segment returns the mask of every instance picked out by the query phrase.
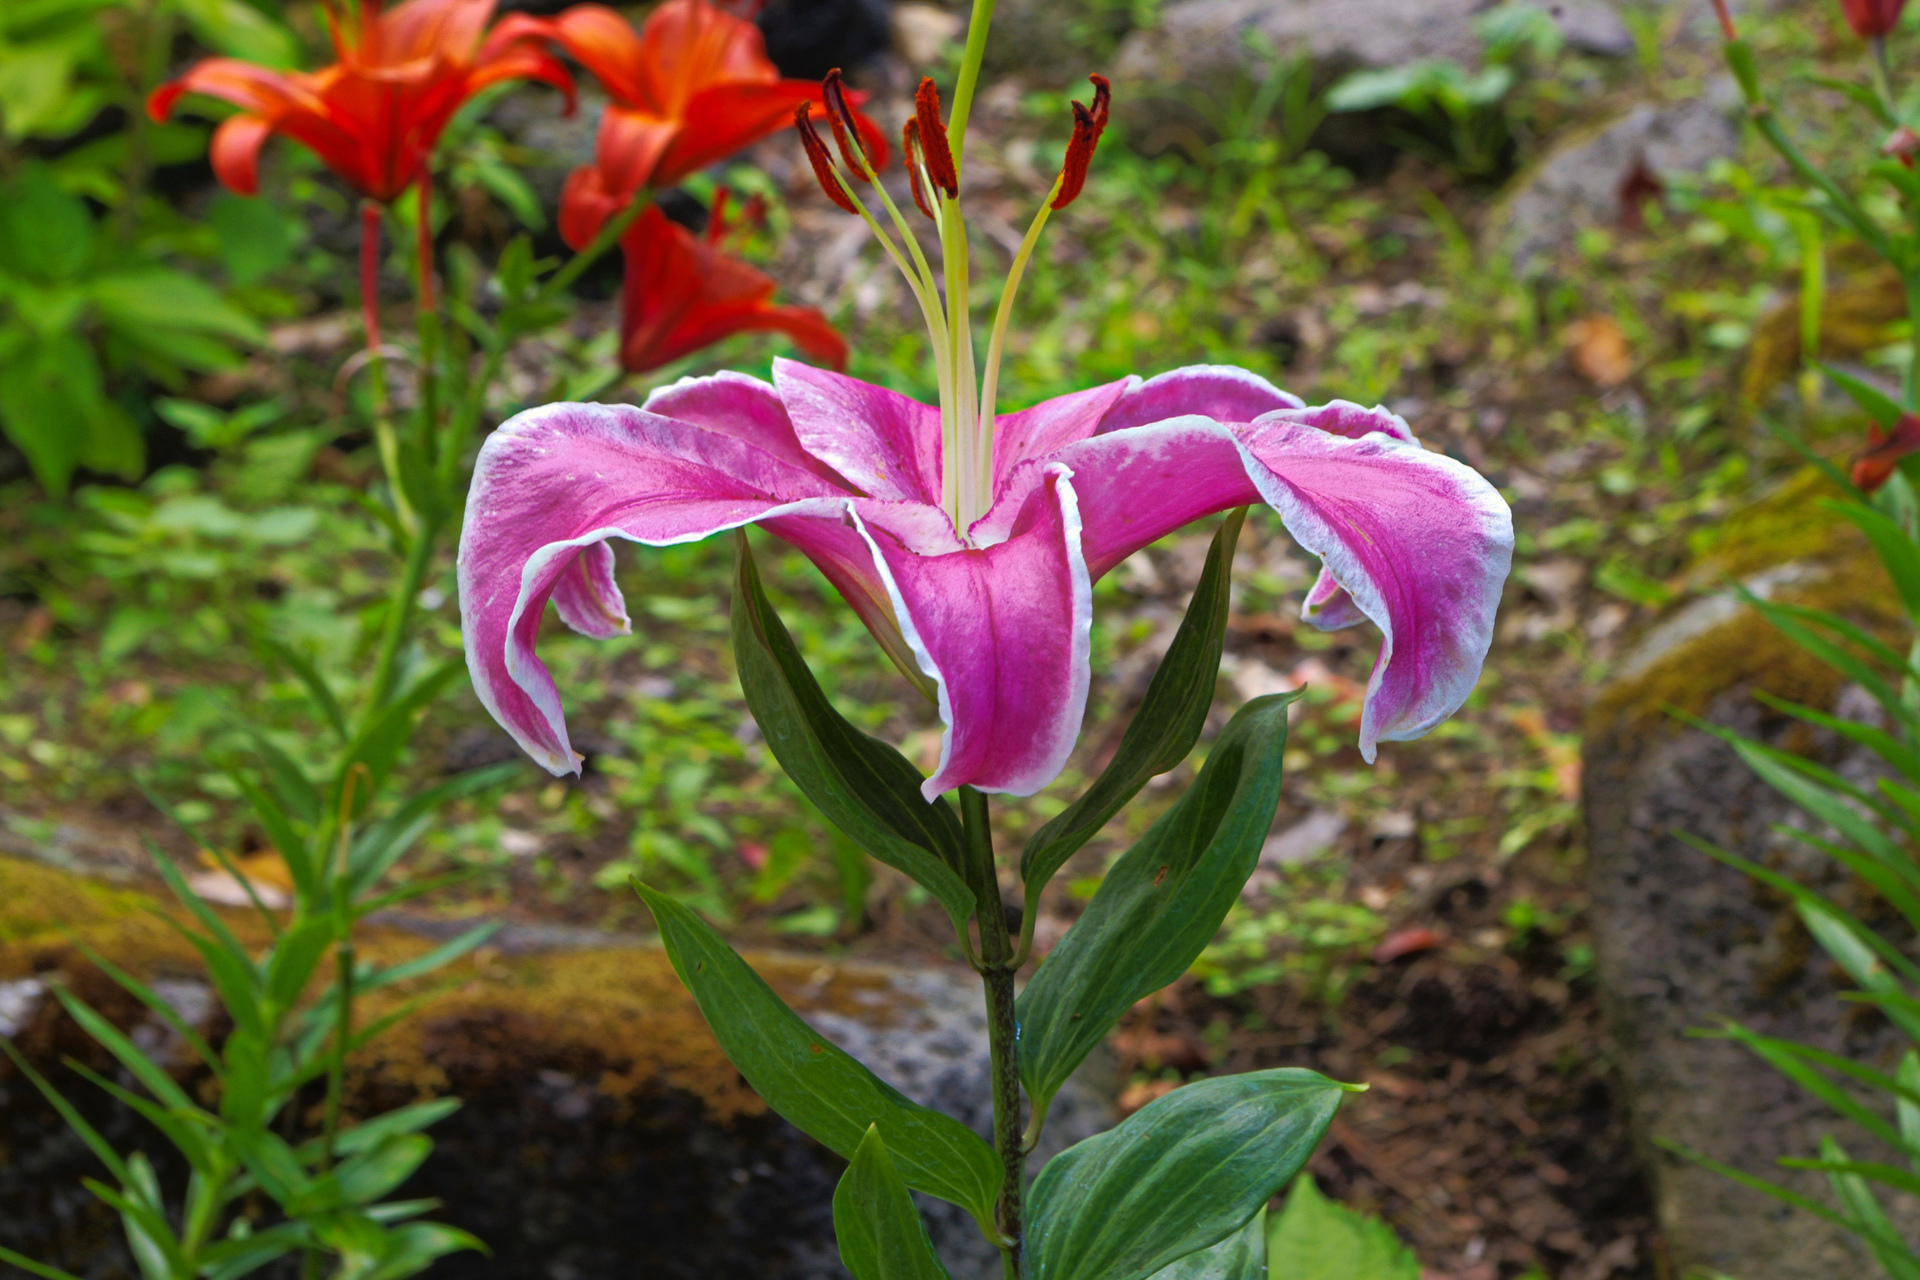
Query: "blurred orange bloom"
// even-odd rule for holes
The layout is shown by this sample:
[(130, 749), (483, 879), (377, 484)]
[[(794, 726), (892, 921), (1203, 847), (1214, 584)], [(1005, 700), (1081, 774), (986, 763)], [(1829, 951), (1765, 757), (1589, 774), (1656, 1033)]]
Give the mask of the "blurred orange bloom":
[(786, 334), (808, 355), (839, 370), (846, 364), (848, 344), (816, 309), (772, 304), (776, 283), (755, 267), (718, 249), (717, 242), (726, 231), (722, 200), (716, 199), (705, 239), (670, 221), (657, 205), (649, 205), (620, 239), (626, 262), (622, 296), (621, 363), (634, 373), (655, 369), (739, 331), (772, 331)]
[(243, 195), (257, 193), (259, 152), (270, 135), (278, 132), (307, 146), (335, 173), (370, 199), (390, 203), (422, 176), (432, 149), (459, 107), (484, 88), (507, 79), (537, 79), (563, 90), (571, 112), (574, 86), (565, 66), (540, 42), (504, 23), (487, 33), (496, 0), (410, 0), (383, 14), (380, 0), (363, 0), (347, 13), (330, 0), (326, 10), (338, 62), (313, 73), (286, 73), (231, 58), (207, 58), (151, 94), (147, 109), (156, 122), (167, 118), (180, 97), (193, 92), (221, 99), (243, 108), (216, 129), (210, 161), (222, 184)]
[(1868, 447), (1853, 461), (1851, 476), (1853, 483), (1866, 492), (1874, 492), (1889, 480), (1901, 459), (1920, 450), (1920, 415), (1904, 413), (1890, 433), (1875, 424), (1870, 427)]
[[(668, 186), (787, 126), (799, 102), (823, 102), (819, 83), (782, 78), (766, 54), (759, 28), (705, 0), (667, 0), (649, 15), (639, 31), (612, 9), (596, 4), (575, 5), (551, 20), (515, 14), (502, 21), (500, 32), (516, 37), (539, 36), (553, 40), (599, 79), (612, 100), (599, 127), (595, 162), (572, 172), (563, 191), (559, 230), (568, 245), (582, 249), (633, 195), (644, 188)], [(862, 116), (858, 122), (878, 163), (885, 163), (887, 144), (876, 126)]]

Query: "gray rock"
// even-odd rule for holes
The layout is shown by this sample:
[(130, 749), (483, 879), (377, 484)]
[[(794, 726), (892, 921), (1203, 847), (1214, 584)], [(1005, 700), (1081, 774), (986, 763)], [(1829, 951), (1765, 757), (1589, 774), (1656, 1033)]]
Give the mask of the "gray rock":
[(1570, 242), (1580, 228), (1619, 224), (1626, 215), (1636, 174), (1663, 183), (1678, 174), (1697, 173), (1715, 159), (1734, 155), (1739, 138), (1724, 93), (1716, 92), (1692, 101), (1662, 106), (1642, 103), (1609, 121), (1581, 131), (1555, 147), (1521, 176), (1491, 222), (1498, 245), (1512, 254), (1516, 269), (1525, 270)]
[[(1777, 822), (1806, 828), (1809, 821), (1758, 780), (1723, 741), (1663, 715), (1657, 704), (1683, 681), (1711, 695), (1702, 708), (1711, 722), (1806, 753), (1869, 786), (1872, 765), (1830, 733), (1814, 733), (1760, 707), (1737, 665), (1717, 656), (1781, 643), (1764, 621), (1726, 596), (1720, 603), (1683, 610), (1674, 625), (1657, 630), (1598, 699), (1588, 730), (1584, 772), (1592, 911), (1602, 997), (1621, 1059), (1637, 1141), (1654, 1183), (1657, 1215), (1677, 1276), (1696, 1269), (1750, 1280), (1828, 1280), (1876, 1273), (1851, 1235), (1671, 1153), (1662, 1144), (1673, 1143), (1787, 1185), (1823, 1204), (1832, 1200), (1821, 1176), (1777, 1168), (1781, 1156), (1814, 1156), (1822, 1134), (1835, 1134), (1858, 1160), (1893, 1158), (1775, 1071), (1732, 1042), (1688, 1035), (1731, 1018), (1763, 1034), (1806, 1042), (1892, 1071), (1902, 1039), (1837, 997), (1847, 987), (1789, 906), (1681, 839), (1687, 832), (1849, 902), (1849, 878), (1828, 859), (1772, 829)], [(1774, 579), (1818, 590), (1820, 570), (1802, 566)], [(1889, 1202), (1897, 1224), (1912, 1233), (1915, 1205)], [(1822, 697), (1849, 715), (1849, 698)]]
[[(1116, 108), (1137, 128), (1167, 110), (1167, 104), (1214, 93), (1237, 78), (1260, 77), (1270, 63), (1310, 57), (1319, 83), (1327, 83), (1347, 71), (1386, 68), (1434, 58), (1476, 65), (1482, 51), (1472, 20), (1491, 5), (1485, 0), (1178, 0), (1164, 8), (1158, 28), (1131, 33), (1121, 47), (1113, 76), (1130, 91), (1116, 97)], [(1632, 36), (1608, 0), (1553, 0), (1547, 5), (1574, 49), (1616, 57), (1633, 51)]]

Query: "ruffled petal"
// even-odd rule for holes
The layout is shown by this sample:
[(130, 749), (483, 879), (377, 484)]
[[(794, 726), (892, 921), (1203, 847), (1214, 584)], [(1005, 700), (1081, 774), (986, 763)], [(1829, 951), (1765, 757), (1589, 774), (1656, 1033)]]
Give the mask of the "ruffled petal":
[(922, 669), (937, 685), (937, 701), (945, 729), (938, 767), (921, 789), (929, 800), (960, 785), (1019, 795), (1033, 794), (1056, 776), (1071, 752), (1083, 719), (1089, 682), (1090, 580), (1080, 546), (1080, 520), (1071, 470), (1055, 463), (1005, 541), (988, 549), (965, 549), (939, 555), (916, 554), (885, 529), (862, 518), (863, 503), (849, 504), (871, 548), (905, 639)]
[(746, 374), (724, 371), (710, 376), (685, 378), (651, 392), (643, 406), (649, 412), (687, 422), (718, 433), (739, 438), (792, 465), (808, 469), (838, 487), (851, 488), (837, 473), (806, 451), (799, 442), (784, 405), (772, 385)]
[(892, 391), (835, 373), (778, 358), (773, 363), (773, 380), (803, 447), (865, 493), (879, 498), (939, 505), (941, 484), (940, 411)]
[(600, 640), (630, 633), (631, 627), (623, 596), (614, 577), (614, 553), (609, 543), (599, 542), (582, 547), (570, 566), (555, 582), (552, 598), (557, 614), (568, 627), (578, 633)]
[(847, 499), (813, 475), (736, 439), (623, 405), (555, 404), (522, 413), (497, 429), (479, 451), (457, 563), (464, 643), (476, 692), (489, 711), (529, 754), (556, 775), (578, 771), (556, 687), (533, 649), (547, 600), (558, 593), (566, 622), (590, 635), (616, 634), (625, 615), (611, 577), (610, 558), (594, 548), (615, 537), (657, 546), (685, 542), (771, 516), (813, 514), (838, 521)]
[[(1469, 467), (1397, 437), (1378, 410), (1379, 430), (1354, 437), (1322, 429), (1311, 410), (1268, 415), (1258, 423), (1231, 427), (1246, 456), (1249, 476), (1301, 547), (1321, 557), (1325, 569), (1350, 598), (1350, 605), (1381, 628), (1382, 644), (1369, 683), (1359, 738), (1364, 758), (1373, 760), (1378, 741), (1416, 738), (1457, 710), (1475, 684), (1491, 641), (1494, 619), (1514, 547), (1510, 510), (1493, 486)], [(1328, 591), (1319, 608), (1335, 607)]]
[(1221, 422), (1249, 422), (1271, 411), (1302, 408), (1302, 400), (1277, 388), (1256, 374), (1231, 366), (1197, 365), (1169, 371), (1136, 384), (1117, 402), (1098, 428), (1103, 434), (1195, 413)]
[(594, 76), (615, 102), (626, 107), (654, 110), (659, 106), (650, 100), (642, 38), (625, 18), (606, 6), (577, 3), (546, 23), (548, 32), (578, 62)]
[(1353, 402), (1336, 400), (1324, 405), (1298, 409), (1281, 409), (1274, 412), (1276, 417), (1344, 437), (1357, 439), (1373, 432), (1382, 432), (1397, 440), (1417, 444), (1417, 438), (1403, 418), (1380, 407), (1365, 408)]
[(1351, 596), (1328, 569), (1323, 566), (1302, 605), (1302, 619), (1319, 630), (1328, 631), (1339, 630), (1358, 625), (1367, 619), (1354, 603)]
[(1260, 500), (1231, 434), (1212, 419), (1190, 416), (1091, 437), (1066, 446), (1050, 459), (1025, 463), (1010, 477), (993, 509), (969, 531), (977, 544), (993, 545), (1008, 533), (1050, 465), (1063, 464), (1072, 469), (1083, 524), (1082, 543), (1090, 575), (1095, 581), (1137, 550), (1205, 515)]
[(1129, 390), (1140, 385), (1140, 379), (1130, 376), (1117, 382), (1049, 399), (1024, 410), (995, 417), (993, 437), (995, 494), (1010, 474), (1023, 462), (1046, 458), (1068, 444), (1093, 435), (1116, 402)]

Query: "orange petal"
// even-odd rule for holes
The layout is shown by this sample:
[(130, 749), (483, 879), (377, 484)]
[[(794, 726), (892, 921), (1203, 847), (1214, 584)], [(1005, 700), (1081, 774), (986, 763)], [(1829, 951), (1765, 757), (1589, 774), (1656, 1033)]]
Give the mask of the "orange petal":
[(273, 131), (271, 125), (259, 116), (242, 114), (228, 118), (216, 129), (210, 145), (209, 158), (216, 176), (223, 185), (241, 195), (252, 196), (258, 193), (258, 158), (262, 147)]

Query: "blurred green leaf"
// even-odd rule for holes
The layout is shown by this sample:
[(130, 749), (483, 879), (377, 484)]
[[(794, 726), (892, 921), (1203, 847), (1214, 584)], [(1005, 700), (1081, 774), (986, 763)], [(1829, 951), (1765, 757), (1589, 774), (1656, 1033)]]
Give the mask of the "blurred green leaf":
[(1310, 1174), (1302, 1174), (1295, 1182), (1282, 1213), (1272, 1219), (1267, 1236), (1268, 1264), (1275, 1276), (1293, 1280), (1420, 1280), (1419, 1261), (1386, 1224), (1323, 1197)]

